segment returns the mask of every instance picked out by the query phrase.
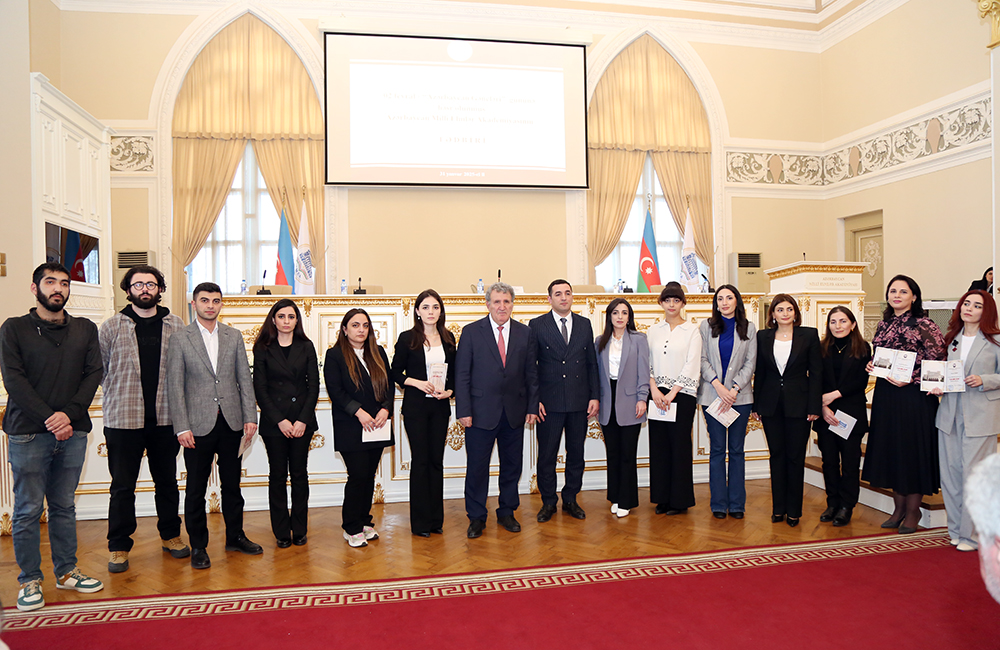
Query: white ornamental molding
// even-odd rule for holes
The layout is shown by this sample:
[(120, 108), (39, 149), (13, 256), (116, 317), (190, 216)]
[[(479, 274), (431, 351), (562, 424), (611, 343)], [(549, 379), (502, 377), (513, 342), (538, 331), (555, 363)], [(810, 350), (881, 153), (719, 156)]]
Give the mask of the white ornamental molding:
[(153, 143), (153, 136), (111, 136), (110, 158), (111, 170), (115, 172), (154, 172)]
[(727, 181), (732, 184), (801, 186), (829, 186), (891, 169), (897, 166), (938, 156), (989, 140), (992, 134), (991, 113), (991, 97), (974, 99), (962, 106), (941, 112), (928, 118), (880, 133), (851, 145), (821, 154), (805, 154), (741, 151), (728, 151), (726, 155)]

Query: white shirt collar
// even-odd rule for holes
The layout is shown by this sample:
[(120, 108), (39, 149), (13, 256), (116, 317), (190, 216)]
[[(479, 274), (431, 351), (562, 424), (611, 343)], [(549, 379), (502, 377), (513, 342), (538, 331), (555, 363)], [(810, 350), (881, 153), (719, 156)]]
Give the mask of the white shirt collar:
[(203, 336), (217, 336), (219, 329), (219, 324), (217, 321), (214, 330), (210, 331), (201, 323), (200, 319), (196, 318), (196, 322)]

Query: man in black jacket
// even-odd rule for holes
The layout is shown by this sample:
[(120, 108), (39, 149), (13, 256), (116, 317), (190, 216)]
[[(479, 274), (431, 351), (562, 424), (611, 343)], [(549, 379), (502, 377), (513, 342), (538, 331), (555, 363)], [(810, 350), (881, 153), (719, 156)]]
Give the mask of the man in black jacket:
[(80, 572), (76, 565), (77, 536), (74, 498), (86, 454), (88, 435), (92, 428), (88, 411), (103, 374), (97, 327), (87, 319), (72, 317), (63, 310), (70, 294), (70, 273), (59, 263), (45, 263), (35, 269), (31, 288), (38, 304), (25, 316), (8, 318), (0, 329), (0, 371), (9, 394), (3, 425), (9, 444), (9, 458), (14, 480), (13, 547), (20, 570), (17, 609), (28, 612), (43, 607), (39, 522), (46, 499), (48, 504), (48, 532), (58, 588), (90, 593), (103, 589), (103, 583)]

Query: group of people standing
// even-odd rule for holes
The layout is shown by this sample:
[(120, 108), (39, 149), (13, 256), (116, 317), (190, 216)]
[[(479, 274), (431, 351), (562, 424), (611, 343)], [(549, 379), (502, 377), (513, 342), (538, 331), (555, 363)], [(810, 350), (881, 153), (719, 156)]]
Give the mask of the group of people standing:
[[(1000, 334), (993, 297), (983, 290), (969, 290), (958, 303), (945, 336), (924, 314), (917, 283), (899, 275), (887, 286), (887, 307), (873, 344), (916, 353), (917, 365), (911, 381), (877, 380), (869, 431), (865, 393), (872, 356), (851, 310), (840, 305), (829, 312), (822, 342), (815, 328), (804, 327), (796, 299), (783, 293), (772, 298), (765, 330), (756, 331), (736, 287), (724, 284), (714, 293), (711, 316), (696, 326), (685, 318), (686, 295), (678, 282), (667, 283), (658, 297), (664, 319), (641, 333), (628, 300), (616, 297), (607, 307), (604, 330), (595, 337), (589, 320), (573, 313), (573, 286), (560, 278), (547, 287), (551, 311), (523, 324), (513, 319), (514, 289), (498, 281), (486, 291), (487, 316), (464, 327), (458, 340), (446, 326), (445, 303), (435, 290), (424, 290), (415, 301), (413, 326), (398, 337), (391, 364), (366, 311), (355, 307), (344, 314), (336, 342), (326, 351), (323, 375), (332, 410), (334, 445), (347, 469), (342, 516), (343, 537), (352, 548), (378, 538), (371, 512), (376, 473), (385, 447), (395, 444), (392, 419), (396, 383), (403, 391), (402, 415), (410, 448), (410, 522), (413, 535), (427, 537), (444, 532), (443, 461), (453, 396), (467, 451), (465, 499), (469, 539), (481, 536), (486, 526), (490, 462), (495, 447), (499, 458), (498, 524), (516, 533), (525, 423), (536, 425), (538, 448), (537, 484), (543, 503), (535, 519), (544, 524), (558, 512), (556, 465), (562, 439), (566, 448), (562, 511), (577, 520), (587, 517), (576, 498), (582, 487), (588, 418), (599, 419), (607, 452), (607, 496), (612, 514), (621, 519), (638, 507), (637, 451), (640, 426), (649, 419), (650, 497), (657, 514), (680, 515), (695, 505), (692, 471), (692, 429), (698, 405), (703, 408), (710, 440), (710, 508), (715, 519), (745, 517), (744, 440), (752, 413), (761, 419), (770, 454), (772, 521), (797, 526), (802, 515), (804, 460), (811, 427), (818, 432), (828, 504), (819, 520), (845, 526), (858, 500), (862, 437), (869, 433), (864, 480), (894, 491), (895, 512), (882, 526), (913, 533), (919, 520), (921, 496), (944, 488), (951, 540), (962, 550), (976, 548), (970, 518), (963, 508), (962, 483), (972, 464), (995, 450), (1000, 420)], [(309, 486), (307, 460), (316, 422), (320, 374), (314, 345), (305, 334), (298, 306), (288, 298), (274, 302), (254, 342), (252, 375), (241, 332), (218, 321), (224, 298), (217, 284), (201, 283), (193, 291), (194, 322), (186, 326), (159, 303), (166, 286), (162, 273), (150, 265), (131, 268), (120, 283), (131, 304), (100, 326), (65, 313), (71, 275), (57, 263), (37, 267), (31, 287), (38, 305), (25, 316), (8, 319), (0, 330), (0, 367), (9, 396), (3, 427), (8, 436), (15, 495), (13, 538), (20, 575), (19, 610), (42, 608), (39, 519), (47, 500), (50, 544), (59, 587), (92, 594), (104, 585), (76, 568), (75, 494), (92, 425), (87, 412), (99, 384), (104, 385), (104, 422), (111, 482), (108, 524), (109, 572), (126, 572), (136, 529), (135, 492), (142, 456), (148, 457), (163, 550), (201, 570), (210, 567), (205, 497), (213, 460), (218, 466), (227, 550), (259, 555), (264, 549), (244, 535), (240, 452), (259, 431), (269, 460), (269, 516), (277, 548), (307, 544)], [(965, 363), (967, 392), (938, 395), (919, 389), (919, 361), (946, 359)], [(183, 447), (187, 473), (184, 514), (191, 549), (181, 541), (176, 456)], [(840, 426), (839, 412), (857, 420), (846, 438), (830, 429)]]

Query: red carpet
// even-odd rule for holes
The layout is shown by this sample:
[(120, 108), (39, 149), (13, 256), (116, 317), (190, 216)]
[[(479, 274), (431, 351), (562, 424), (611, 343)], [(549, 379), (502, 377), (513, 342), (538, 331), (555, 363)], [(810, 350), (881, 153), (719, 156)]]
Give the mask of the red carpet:
[(907, 536), (893, 535), (772, 547), (452, 576), (100, 601), (52, 605), (31, 614), (8, 610), (4, 639), (13, 650), (79, 648), (146, 650), (189, 648), (260, 650), (275, 647), (300, 649), (327, 648), (554, 648), (769, 648), (1000, 648), (1000, 606), (991, 599), (979, 577), (977, 553), (956, 553), (943, 530), (930, 530)]

